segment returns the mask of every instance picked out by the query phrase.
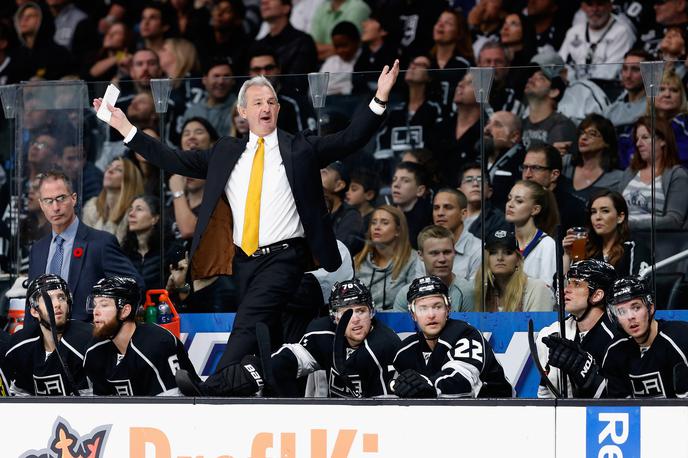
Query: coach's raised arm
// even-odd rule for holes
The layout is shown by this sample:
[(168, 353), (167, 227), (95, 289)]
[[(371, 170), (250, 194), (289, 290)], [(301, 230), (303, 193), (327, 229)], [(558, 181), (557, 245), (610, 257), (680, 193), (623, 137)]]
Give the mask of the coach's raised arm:
[[(259, 76), (246, 81), (239, 91), (238, 110), (241, 117), (247, 120), (250, 132), (248, 138), (223, 137), (209, 150), (183, 152), (169, 147), (137, 130), (119, 108), (108, 107), (112, 115), (109, 124), (124, 136), (124, 142), (151, 162), (168, 172), (207, 180), (190, 254), (192, 278), (196, 279), (235, 273), (240, 289), (240, 303), (226, 351), (218, 366), (218, 370), (257, 350), (255, 324), (265, 322), (270, 330), (273, 348), (282, 343), (281, 311), (297, 288), (305, 271), (318, 266), (333, 272), (342, 262), (327, 214), (319, 170), (328, 164), (356, 151), (367, 143), (381, 125), (389, 95), (399, 73), (399, 62), (395, 61), (393, 67), (385, 66), (379, 77), (376, 95), (367, 106), (359, 107), (347, 129), (321, 138), (308, 131), (293, 135), (276, 128), (280, 108), (274, 88), (266, 78)], [(103, 100), (95, 98), (93, 105), (97, 111)]]

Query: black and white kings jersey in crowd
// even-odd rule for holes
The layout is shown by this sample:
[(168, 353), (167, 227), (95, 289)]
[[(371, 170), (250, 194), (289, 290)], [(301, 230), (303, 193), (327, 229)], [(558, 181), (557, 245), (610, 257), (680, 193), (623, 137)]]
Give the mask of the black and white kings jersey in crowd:
[(688, 364), (688, 323), (676, 321), (657, 320), (658, 326), (658, 333), (650, 347), (642, 348), (630, 337), (625, 337), (615, 341), (609, 346), (602, 365), (602, 371), (606, 380), (606, 398), (644, 397), (671, 398), (680, 397), (686, 397), (687, 393), (676, 393), (674, 389), (674, 367), (679, 363)]
[(193, 377), (197, 377), (195, 370), (181, 342), (169, 331), (156, 324), (138, 324), (124, 355), (120, 354), (114, 343), (109, 339), (92, 341), (85, 355), (84, 366), (87, 376), (92, 385), (94, 395), (143, 396), (180, 395), (175, 380), (175, 373), (180, 368), (188, 371)]
[(439, 336), (434, 350), (430, 349), (422, 333), (419, 332), (406, 338), (394, 360), (394, 369), (400, 373), (408, 369), (412, 369), (429, 378), (437, 391), (438, 396), (474, 397), (512, 397), (514, 393), (512, 386), (506, 378), (503, 369), (497, 360), (489, 342), (485, 340), (480, 331), (467, 323), (460, 320), (449, 319)]
[[(2, 365), (2, 375), (5, 385), (9, 387), (9, 393), (13, 395), (29, 395), (62, 396), (73, 394), (73, 390), (56, 353), (46, 353), (39, 323), (33, 323), (11, 335), (9, 347)], [(84, 355), (92, 336), (92, 325), (81, 321), (69, 320), (65, 330), (57, 346), (57, 350), (65, 363), (80, 394), (91, 394), (83, 368)]]
[(312, 321), (299, 344), (285, 344), (272, 355), (271, 362), (276, 381), (284, 388), (288, 387), (288, 382), (307, 375), (317, 370), (326, 370), (330, 397), (370, 397), (390, 394), (389, 385), (393, 372), (391, 364), (395, 354), (399, 348), (400, 340), (396, 333), (384, 324), (373, 318), (371, 331), (359, 347), (351, 348), (347, 343), (345, 365), (347, 378), (351, 382), (347, 385), (334, 365), (334, 345), (336, 326), (330, 317), (323, 317)]

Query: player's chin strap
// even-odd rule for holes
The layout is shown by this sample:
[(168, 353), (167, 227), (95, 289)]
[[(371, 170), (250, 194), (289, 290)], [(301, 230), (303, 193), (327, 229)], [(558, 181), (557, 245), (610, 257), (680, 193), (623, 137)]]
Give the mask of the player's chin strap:
[(346, 365), (346, 338), (345, 333), (349, 323), (353, 315), (353, 310), (348, 308), (342, 315), (339, 320), (336, 330), (334, 342), (333, 356), (335, 368), (341, 377), (345, 386), (346, 386), (354, 397), (359, 398), (363, 395), (353, 386), (347, 374)]
[(56, 321), (51, 297), (45, 290), (41, 290), (41, 294), (44, 300), (50, 321), (50, 330), (56, 354), (64, 372), (68, 383), (74, 396), (80, 396), (71, 373), (67, 366), (63, 360), (58, 347), (58, 341), (56, 329)]

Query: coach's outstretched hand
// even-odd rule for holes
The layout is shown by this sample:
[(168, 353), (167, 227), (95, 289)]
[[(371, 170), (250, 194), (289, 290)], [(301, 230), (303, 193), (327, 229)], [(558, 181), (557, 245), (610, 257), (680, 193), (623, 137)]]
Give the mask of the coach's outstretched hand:
[[(108, 104), (107, 108), (111, 112), (111, 116), (110, 120), (108, 124), (115, 129), (125, 138), (133, 126), (129, 121), (126, 116), (121, 109), (112, 106)], [(93, 106), (96, 111), (97, 112), (103, 102), (103, 98), (97, 98), (93, 100)]]
[(387, 65), (385, 65), (379, 77), (376, 95), (377, 98), (385, 102), (389, 101), (389, 95), (397, 79), (399, 72), (399, 61), (397, 58), (391, 68)]

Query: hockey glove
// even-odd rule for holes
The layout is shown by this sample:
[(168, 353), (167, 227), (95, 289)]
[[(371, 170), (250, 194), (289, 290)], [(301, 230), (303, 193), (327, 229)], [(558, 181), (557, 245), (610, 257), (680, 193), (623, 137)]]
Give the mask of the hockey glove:
[(583, 350), (579, 343), (566, 339), (555, 336), (546, 336), (541, 341), (550, 348), (548, 363), (551, 366), (558, 368), (570, 376), (573, 383), (580, 389), (585, 390), (589, 388), (597, 377), (598, 373), (598, 367), (591, 354)]
[(408, 369), (399, 374), (399, 375), (394, 382), (394, 391), (396, 395), (402, 398), (433, 398), (438, 396), (435, 388), (427, 377), (423, 376), (413, 369)]
[(261, 372), (260, 359), (253, 355), (248, 355), (243, 358), (239, 364), (233, 364), (210, 376), (200, 387), (203, 395), (210, 396), (250, 396), (256, 394), (263, 385), (263, 377)]
[(676, 396), (680, 398), (684, 398), (688, 397), (688, 365), (684, 362), (680, 362), (674, 366), (673, 371), (673, 381), (674, 389)]

